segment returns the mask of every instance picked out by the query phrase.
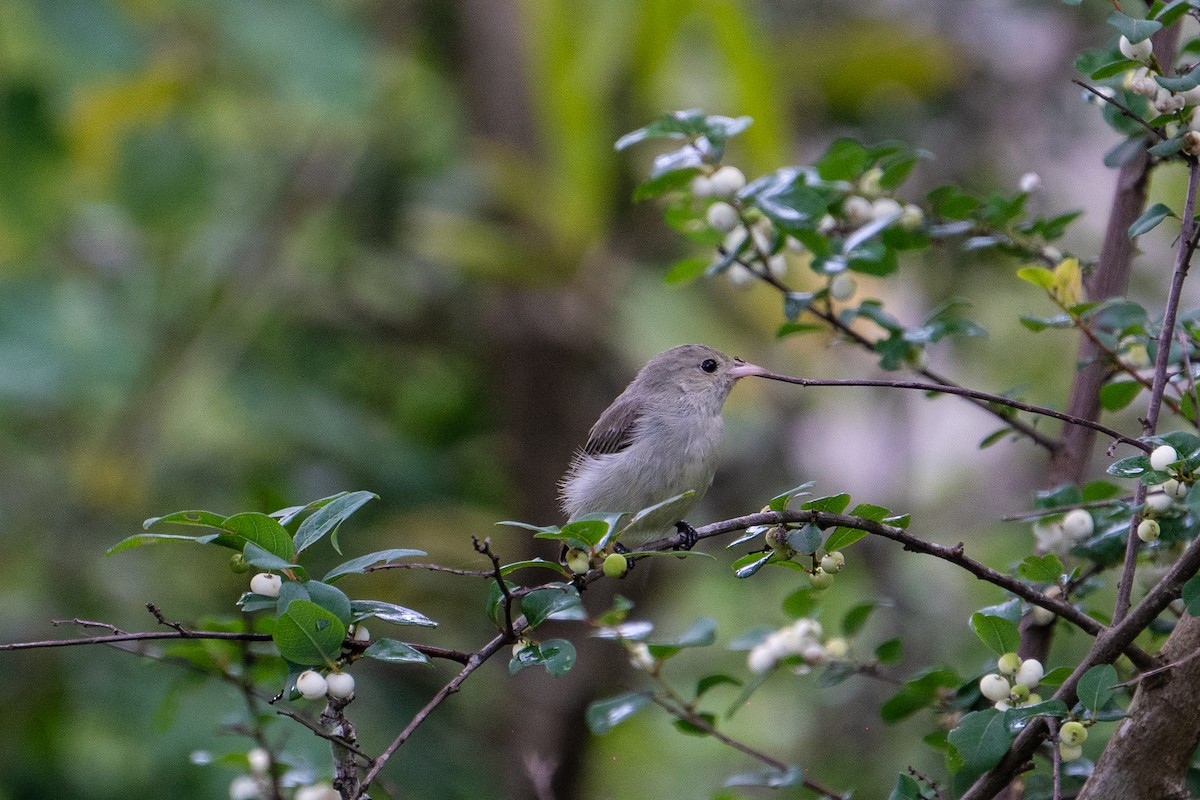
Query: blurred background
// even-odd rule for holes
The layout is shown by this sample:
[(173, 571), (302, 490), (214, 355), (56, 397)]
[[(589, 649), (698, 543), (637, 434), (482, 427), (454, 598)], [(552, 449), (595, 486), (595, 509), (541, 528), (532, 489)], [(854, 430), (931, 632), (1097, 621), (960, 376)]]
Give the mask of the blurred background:
[[(557, 523), (556, 482), (595, 418), (647, 357), (679, 342), (702, 341), (783, 372), (824, 377), (876, 377), (875, 358), (822, 335), (774, 339), (782, 314), (774, 292), (713, 281), (671, 287), (661, 280), (671, 262), (696, 253), (663, 223), (658, 207), (629, 202), (656, 146), (615, 154), (613, 140), (666, 111), (692, 107), (756, 120), (727, 155), (750, 176), (816, 158), (836, 136), (904, 140), (931, 151), (904, 191), (913, 200), (943, 182), (1012, 192), (1022, 173), (1039, 172), (1038, 213), (1085, 209), (1064, 248), (1094, 258), (1113, 184), (1100, 156), (1117, 140), (1070, 82), (1076, 51), (1111, 43), (1107, 5), (1005, 0), (790, 2), (783, 0), (0, 0), (0, 641), (74, 635), (50, 620), (85, 617), (132, 630), (153, 629), (145, 602), (184, 622), (230, 612), (244, 584), (220, 551), (180, 544), (103, 555), (148, 517), (186, 508), (268, 511), (350, 489), (381, 495), (341, 531), (344, 553), (417, 546), (445, 565), (480, 568), (470, 536), (490, 536), (503, 559), (556, 554), (496, 520)], [(1028, 527), (994, 521), (1026, 507), (1042, 480), (1044, 455), (1021, 441), (976, 451), (994, 420), (957, 400), (864, 390), (806, 389), (742, 382), (729, 403), (722, 470), (693, 524), (758, 510), (772, 495), (803, 482), (913, 514), (915, 533), (967, 547), (1001, 567), (1031, 547)], [(580, 650), (580, 666), (560, 680), (490, 662), (420, 730), (383, 773), (400, 797), (714, 797), (727, 775), (758, 766), (714, 741), (677, 735), (664, 715), (648, 711), (605, 737), (590, 737), (579, 718), (588, 701), (641, 685), (618, 647), (560, 625)], [(1, 654), (0, 798), (223, 798), (235, 772), (191, 756), (243, 752), (252, 744), (229, 731), (245, 707), (232, 687), (199, 684), (183, 670), (102, 647)], [(909, 259), (889, 282), (859, 281), (863, 295), (881, 297), (909, 324), (952, 295), (967, 297), (991, 336), (935, 347), (930, 365), (971, 385), (1061, 407), (1073, 370), (1073, 339), (1020, 328), (1018, 312), (1049, 313), (1045, 298), (1013, 276), (1014, 261), (942, 250)], [(828, 785), (883, 797), (905, 766), (940, 773), (940, 755), (919, 742), (928, 719), (883, 728), (877, 708), (893, 687), (863, 678), (822, 689), (815, 678), (779, 674), (729, 724), (729, 731)], [(940, 659), (971, 675), (988, 657), (965, 625), (971, 609), (1003, 599), (943, 565), (867, 540), (855, 546), (822, 615), (830, 629), (860, 599), (890, 599), (854, 642), (863, 656), (882, 640), (902, 635), (907, 653), (897, 677)], [(723, 646), (753, 625), (785, 623), (779, 601), (798, 585), (793, 571), (736, 581), (717, 543), (718, 560), (656, 560), (619, 586), (665, 637), (705, 615), (718, 618), (718, 646), (673, 660), (666, 673), (682, 687), (709, 671), (745, 675), (744, 655)], [(488, 585), (475, 579), (398, 570), (345, 580), (347, 592), (414, 606), (443, 624), (437, 629), (386, 633), (470, 651), (495, 632), (481, 613)], [(454, 670), (361, 663), (355, 715), (365, 749), (377, 753)], [(286, 719), (270, 729), (294, 762), (328, 775), (326, 748)], [(1171, 244), (1165, 225), (1144, 241), (1149, 265)], [(820, 285), (794, 265), (788, 280), (800, 289)], [(1168, 197), (1176, 175), (1163, 175), (1153, 190)], [(1134, 291), (1153, 299), (1153, 277)], [(714, 711), (734, 699), (714, 691)]]

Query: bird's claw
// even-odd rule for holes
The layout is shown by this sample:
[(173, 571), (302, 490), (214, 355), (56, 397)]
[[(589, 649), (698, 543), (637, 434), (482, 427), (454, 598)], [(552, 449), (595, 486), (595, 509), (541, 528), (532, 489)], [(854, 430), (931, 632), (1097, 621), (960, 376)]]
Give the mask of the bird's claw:
[(676, 528), (679, 534), (683, 536), (683, 541), (676, 545), (673, 549), (679, 551), (689, 551), (695, 546), (699, 539), (697, 531), (686, 521), (681, 520), (676, 523)]

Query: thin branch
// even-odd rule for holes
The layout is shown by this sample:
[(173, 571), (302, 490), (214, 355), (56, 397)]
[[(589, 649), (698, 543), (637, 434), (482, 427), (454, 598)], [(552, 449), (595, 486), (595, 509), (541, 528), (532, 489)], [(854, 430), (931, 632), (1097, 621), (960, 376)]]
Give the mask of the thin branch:
[(371, 757), (355, 743), (342, 736), (330, 733), (321, 728), (318, 724), (312, 722), (300, 714), (286, 709), (276, 709), (277, 714), (294, 720), (321, 738), (343, 747), (364, 759), (367, 763), (371, 763)]
[(1079, 79), (1072, 79), (1072, 82), (1089, 92), (1104, 102), (1114, 106), (1124, 116), (1141, 125), (1152, 135), (1161, 140), (1165, 140), (1166, 136), (1163, 131), (1150, 125), (1147, 121), (1114, 98), (1109, 96)]
[(185, 634), (177, 631), (158, 631), (134, 632), (69, 639), (47, 640), (0, 644), (0, 651), (11, 651), (53, 647), (134, 642), (133, 641), (195, 639), (245, 641), (271, 641), (271, 635), (258, 633), (187, 630)]
[[(851, 515), (814, 511), (787, 510), (782, 512), (761, 512), (710, 524), (696, 529), (699, 540), (754, 526), (787, 523), (810, 523), (822, 528), (842, 526), (864, 531), (900, 543), (906, 550), (934, 556), (960, 567), (978, 578), (1008, 591), (1032, 604), (1049, 610), (1093, 636), (1102, 636), (1109, 628), (1064, 600), (1048, 596), (1029, 585), (965, 555), (965, 547), (960, 543), (953, 547), (932, 543), (897, 527)], [(1140, 671), (1159, 667), (1158, 662), (1143, 650), (1131, 644), (1125, 648), (1125, 653)], [(684, 538), (680, 533), (645, 545), (643, 549), (668, 550), (681, 543)]]
[(1152, 449), (1148, 444), (1126, 436), (1106, 426), (1088, 419), (1017, 401), (1003, 396), (954, 385), (926, 383), (917, 381), (852, 379), (846, 380), (820, 379), (809, 379), (766, 372), (758, 377), (804, 386), (853, 387), (876, 387), (914, 390), (963, 396), (991, 404), (1001, 405), (1043, 416), (1051, 417), (1068, 423), (1097, 431), (1117, 441), (1134, 447), (1147, 453)]
[(461, 576), (489, 578), (495, 574), (490, 570), (472, 570), (448, 567), (436, 564), (426, 563), (384, 563), (365, 567), (364, 572), (369, 572), (398, 569), (415, 569), (442, 572)]
[[(499, 650), (511, 641), (507, 633), (501, 633), (488, 642), (482, 649), (471, 655), (469, 661), (457, 675), (437, 692), (379, 756), (375, 758), (366, 774), (364, 775), (358, 795), (350, 800), (365, 797), (365, 791), (386, 763), (433, 711), (452, 694), (457, 692), (464, 681), (480, 666)], [(518, 636), (527, 626), (523, 618), (515, 623), (512, 633)]]
[(492, 576), (495, 580), (501, 594), (500, 604), (504, 610), (505, 623), (504, 630), (505, 634), (514, 640), (516, 637), (513, 626), (512, 606), (515, 598), (508, 587), (502, 572), (501, 560), (492, 552), (490, 538), (486, 538), (481, 542), (478, 538), (473, 536), (472, 540), (474, 549), (479, 553), (488, 557), (493, 564)]
[[(1200, 186), (1200, 163), (1195, 159), (1188, 159), (1189, 174), (1185, 201), (1181, 222), (1180, 240), (1177, 249), (1161, 329), (1158, 336), (1152, 388), (1143, 425), (1143, 436), (1150, 436), (1156, 432), (1166, 386), (1170, 352), (1182, 289), (1195, 249), (1196, 228), (1194, 219), (1197, 200), (1197, 191)], [(1113, 623), (1119, 623), (1128, 614), (1140, 540), (1136, 537), (1136, 527), (1140, 521), (1140, 515), (1135, 514), (1131, 519), (1127, 540), (1122, 574), (1118, 585), (1113, 614)], [(1145, 486), (1139, 483), (1135, 491), (1135, 501), (1144, 500)]]

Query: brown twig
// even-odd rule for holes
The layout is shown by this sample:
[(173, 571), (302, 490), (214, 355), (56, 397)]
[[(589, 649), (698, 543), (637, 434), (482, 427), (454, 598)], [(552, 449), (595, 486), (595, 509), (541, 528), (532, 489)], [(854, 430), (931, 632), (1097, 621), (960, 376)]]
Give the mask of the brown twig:
[(1120, 102), (1079, 79), (1072, 79), (1073, 83), (1081, 87), (1103, 101), (1115, 107), (1124, 116), (1134, 121), (1142, 126), (1152, 135), (1161, 140), (1167, 139), (1163, 131), (1150, 125), (1147, 121)]
[(501, 594), (500, 604), (503, 608), (505, 621), (504, 633), (512, 639), (516, 638), (513, 625), (513, 609), (514, 597), (503, 576), (501, 561), (492, 551), (490, 545), (490, 538), (486, 538), (482, 541), (473, 536), (472, 540), (474, 549), (479, 553), (489, 558), (493, 567), (492, 573)]
[(856, 379), (839, 380), (829, 379), (812, 379), (768, 373), (758, 375), (768, 379), (809, 387), (876, 387), (914, 390), (963, 396), (991, 404), (1001, 405), (1043, 416), (1051, 417), (1075, 425), (1090, 428), (1120, 442), (1134, 447), (1147, 453), (1152, 449), (1148, 444), (1126, 436), (1106, 426), (1088, 419), (1025, 403), (999, 395), (966, 388), (961, 386), (900, 380), (878, 380)]
[(364, 572), (369, 572), (398, 569), (415, 569), (433, 571), (471, 577), (489, 578), (493, 576), (494, 572), (490, 570), (471, 570), (448, 567), (436, 564), (426, 563), (384, 563), (365, 567)]

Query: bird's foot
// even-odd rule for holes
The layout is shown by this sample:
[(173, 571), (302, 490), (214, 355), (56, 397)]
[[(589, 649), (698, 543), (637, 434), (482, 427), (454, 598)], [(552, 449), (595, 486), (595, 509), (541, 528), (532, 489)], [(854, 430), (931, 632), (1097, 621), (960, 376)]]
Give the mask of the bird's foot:
[(682, 542), (674, 547), (673, 550), (689, 551), (695, 546), (699, 539), (697, 531), (686, 521), (681, 520), (676, 523), (677, 532), (684, 537)]
[(629, 557), (627, 556), (633, 551), (618, 541), (612, 543), (612, 552), (628, 557), (626, 559), (626, 574), (634, 568), (638, 560), (637, 558)]

